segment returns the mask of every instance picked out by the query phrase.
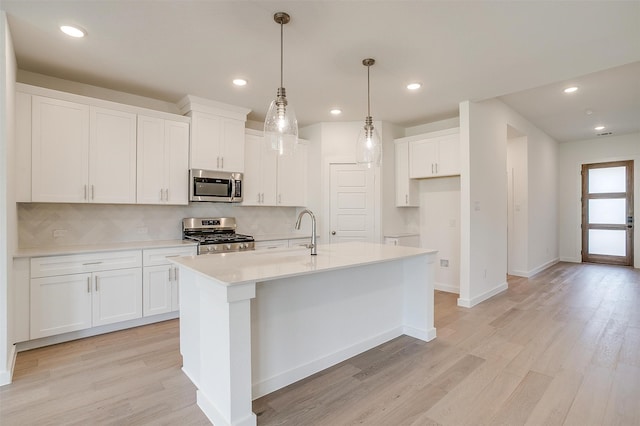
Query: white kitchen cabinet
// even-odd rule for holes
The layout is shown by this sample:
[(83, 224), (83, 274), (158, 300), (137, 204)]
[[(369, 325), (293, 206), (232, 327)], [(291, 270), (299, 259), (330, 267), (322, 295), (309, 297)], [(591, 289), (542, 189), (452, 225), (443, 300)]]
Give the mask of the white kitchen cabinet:
[(409, 141), (395, 141), (395, 175), (396, 207), (419, 207), (419, 199), (418, 182), (409, 178)]
[(288, 239), (284, 239), (280, 240), (275, 240), (255, 241), (255, 250), (268, 250), (285, 248), (289, 247)]
[(144, 317), (180, 310), (178, 297), (179, 291), (179, 276), (177, 267), (169, 263), (167, 257), (188, 256), (196, 255), (198, 249), (194, 246), (178, 247), (154, 249), (145, 249), (143, 252), (143, 303), (142, 308)]
[(89, 172), (88, 168), (89, 130), (89, 106), (77, 103), (37, 96), (32, 96), (32, 202), (87, 202)]
[(140, 250), (77, 255), (31, 258), (30, 307), (30, 339), (34, 339), (142, 317), (142, 256)]
[(163, 204), (188, 205), (188, 172), (189, 150), (189, 123), (139, 115), (137, 130), (137, 204)]
[(460, 175), (460, 148), (459, 133), (440, 135), (417, 140), (413, 140), (409, 142), (409, 178), (425, 178)]
[(277, 152), (266, 148), (263, 137), (252, 133), (245, 134), (245, 170), (243, 182), (243, 200), (242, 204), (247, 206), (276, 205), (277, 165)]
[(420, 247), (420, 236), (416, 234), (405, 234), (407, 235), (385, 236), (384, 239), (384, 243), (388, 245), (404, 246), (409, 247)]
[(245, 141), (244, 136), (244, 121), (219, 116), (205, 112), (193, 111), (190, 113), (192, 121), (190, 167), (194, 169), (215, 170), (241, 172), (245, 171), (244, 158)]
[(301, 139), (292, 156), (278, 156), (276, 152), (267, 148), (261, 133), (257, 132), (247, 132), (245, 136), (245, 169), (243, 185), (243, 205), (250, 206), (305, 206), (307, 202), (308, 145), (307, 141)]
[(32, 96), (32, 202), (68, 202), (131, 203), (135, 202), (136, 151), (136, 115), (131, 113), (90, 106), (78, 103), (38, 96)]

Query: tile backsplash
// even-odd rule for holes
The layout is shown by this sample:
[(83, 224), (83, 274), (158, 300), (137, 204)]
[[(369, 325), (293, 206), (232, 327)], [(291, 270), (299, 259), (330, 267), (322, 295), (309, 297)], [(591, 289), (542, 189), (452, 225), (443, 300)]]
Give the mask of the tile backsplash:
[(286, 207), (245, 207), (237, 205), (218, 203), (191, 204), (187, 206), (131, 205), (33, 203), (32, 203), (18, 203), (19, 248), (39, 248), (108, 243), (156, 240), (181, 239), (181, 220), (186, 217), (219, 217), (232, 216), (237, 218), (238, 232), (253, 235), (293, 233), (297, 213), (296, 208)]

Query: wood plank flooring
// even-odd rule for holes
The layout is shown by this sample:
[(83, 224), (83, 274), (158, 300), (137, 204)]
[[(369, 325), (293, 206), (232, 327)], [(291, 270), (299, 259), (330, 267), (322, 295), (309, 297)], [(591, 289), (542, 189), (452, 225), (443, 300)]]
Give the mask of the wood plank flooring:
[[(456, 294), (435, 292), (437, 339), (428, 343), (403, 336), (253, 402), (259, 425), (497, 425), (640, 425), (640, 270), (615, 266), (560, 263), (529, 279), (509, 277), (509, 290), (471, 309), (456, 307)], [(0, 425), (210, 425), (195, 403), (195, 388), (180, 370), (178, 324), (176, 320), (19, 353), (13, 384), (0, 388)]]

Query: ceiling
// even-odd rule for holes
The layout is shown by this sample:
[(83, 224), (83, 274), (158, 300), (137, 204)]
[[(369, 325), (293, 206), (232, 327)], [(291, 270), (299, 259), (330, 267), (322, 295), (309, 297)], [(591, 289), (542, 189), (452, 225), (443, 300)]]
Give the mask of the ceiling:
[[(284, 83), (290, 105), (294, 107), (301, 126), (323, 121), (363, 121), (367, 106), (367, 74), (361, 60), (370, 57), (377, 59), (371, 70), (371, 111), (373, 118), (407, 127), (457, 116), (459, 101), (477, 101), (498, 97), (560, 142), (596, 137), (592, 126), (603, 123), (614, 135), (640, 131), (640, 1), (289, 1), (221, 1), (51, 0), (45, 1), (3, 0), (0, 7), (7, 12), (19, 69), (172, 102), (190, 94), (252, 109), (248, 119), (262, 121), (279, 84), (280, 27), (273, 21), (273, 13), (283, 10), (291, 15), (291, 22), (284, 26)], [(85, 39), (71, 39), (57, 29), (66, 22), (82, 26), (87, 32)], [(242, 88), (231, 85), (232, 78), (245, 77), (249, 83)], [(562, 94), (562, 89), (573, 83), (581, 89), (572, 95)], [(415, 80), (423, 84), (422, 88), (412, 93), (404, 87)], [(344, 114), (335, 118), (328, 113), (331, 107), (340, 107)]]

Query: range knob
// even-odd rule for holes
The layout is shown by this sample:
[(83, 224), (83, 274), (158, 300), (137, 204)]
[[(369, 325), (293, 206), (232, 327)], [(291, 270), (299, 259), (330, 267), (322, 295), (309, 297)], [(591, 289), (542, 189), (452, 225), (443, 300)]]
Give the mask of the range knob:
[(227, 250), (231, 250), (231, 244), (226, 244), (225, 247)]
[(218, 246), (214, 245), (212, 246), (210, 246), (210, 251), (216, 251), (218, 250)]

